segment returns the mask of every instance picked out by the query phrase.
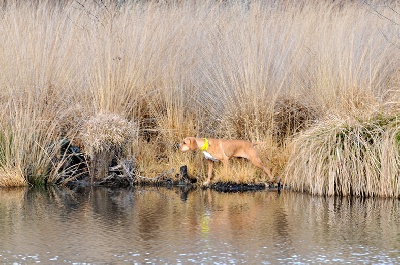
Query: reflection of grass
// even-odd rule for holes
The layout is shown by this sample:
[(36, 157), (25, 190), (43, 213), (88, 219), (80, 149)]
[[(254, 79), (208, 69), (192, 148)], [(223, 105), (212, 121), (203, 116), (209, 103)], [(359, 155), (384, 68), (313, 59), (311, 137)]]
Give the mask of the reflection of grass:
[(342, 195), (373, 196), (390, 196), (398, 197), (400, 193), (400, 153), (398, 139), (400, 132), (400, 122), (397, 117), (380, 118), (365, 122), (352, 119), (332, 119), (313, 128), (301, 134), (293, 143), (294, 147), (286, 169), (286, 182), (293, 183), (296, 190), (307, 190), (314, 194), (327, 195), (337, 194)]
[[(220, 3), (216, 1), (186, 1), (178, 5), (157, 4), (152, 1), (131, 1), (118, 7), (93, 1), (70, 2), (56, 6), (53, 1), (42, 1), (36, 5), (24, 2), (2, 6), (0, 34), (4, 37), (1, 43), (0, 102), (2, 109), (0, 116), (0, 164), (1, 168), (19, 168), (25, 180), (34, 183), (55, 182), (57, 178), (56, 144), (66, 137), (87, 152), (96, 143), (83, 140), (84, 125), (99, 114), (116, 116), (125, 121), (138, 126), (139, 136), (122, 140), (127, 157), (136, 155), (142, 175), (149, 176), (187, 164), (192, 175), (204, 176), (205, 170), (200, 156), (177, 153), (173, 145), (186, 136), (247, 139), (253, 141), (267, 141), (258, 150), (276, 174), (280, 174), (285, 166), (294, 134), (316, 125), (331, 115), (338, 117), (356, 117), (367, 121), (378, 112), (387, 113), (398, 110), (398, 97), (400, 56), (397, 47), (399, 42), (395, 28), (389, 21), (375, 15), (370, 5), (352, 2), (339, 4), (329, 1), (286, 1), (282, 3), (254, 0), (249, 6), (236, 1)], [(237, 169), (240, 181), (251, 182), (254, 178), (252, 170), (246, 167)], [(388, 9), (382, 4), (377, 11), (389, 18), (396, 16), (397, 4), (393, 2)], [(110, 144), (117, 139), (108, 139)]]

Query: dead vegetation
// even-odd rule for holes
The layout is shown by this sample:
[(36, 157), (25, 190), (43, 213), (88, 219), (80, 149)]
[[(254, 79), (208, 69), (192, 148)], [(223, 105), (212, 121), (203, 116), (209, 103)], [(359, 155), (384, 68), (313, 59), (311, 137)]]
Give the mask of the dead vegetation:
[(338, 195), (347, 196), (351, 195), (367, 197), (373, 196), (390, 197), (399, 197), (400, 191), (399, 175), (400, 171), (399, 141), (400, 137), (400, 121), (398, 116), (392, 117), (380, 117), (367, 121), (361, 121), (350, 118), (332, 118), (315, 126), (299, 135), (293, 142), (293, 150), (289, 158), (285, 173), (285, 183), (292, 183), (294, 190), (305, 191), (319, 195)]
[[(67, 1), (57, 5), (50, 1), (39, 1), (35, 4), (10, 0), (0, 9), (1, 37), (0, 50), (4, 56), (0, 57), (0, 102), (3, 111), (0, 115), (0, 167), (5, 170), (17, 168), (26, 183), (57, 183), (65, 158), (59, 158), (59, 152), (63, 139), (69, 140), (90, 158), (92, 177), (103, 176), (110, 166), (103, 162), (115, 158), (134, 159), (141, 176), (152, 178), (186, 164), (190, 175), (201, 178), (206, 170), (200, 154), (189, 155), (178, 153), (174, 145), (186, 136), (236, 138), (268, 143), (258, 148), (263, 160), (280, 176), (284, 170), (289, 182), (300, 189), (306, 182), (295, 178), (294, 174), (302, 175), (307, 169), (295, 169), (296, 163), (304, 164), (297, 153), (305, 152), (301, 147), (308, 143), (309, 160), (322, 159), (322, 147), (334, 147), (337, 139), (328, 133), (342, 127), (340, 120), (371, 121), (381, 113), (385, 117), (396, 116), (399, 110), (400, 67), (398, 29), (392, 22), (398, 20), (399, 4), (390, 0), (384, 5), (367, 4), (363, 1), (340, 2), (322, 1), (226, 1), (182, 1), (178, 4), (163, 4), (156, 1), (130, 1), (117, 5), (112, 1), (87, 0), (83, 1)], [(309, 183), (306, 190), (320, 194), (342, 194), (395, 196), (396, 185), (387, 190), (387, 194), (352, 188), (336, 188), (346, 181), (355, 180), (334, 178), (333, 187), (321, 179), (320, 192)], [(264, 177), (238, 161), (232, 163), (232, 171), (218, 176), (221, 180), (231, 176), (244, 183), (263, 181)], [(360, 155), (356, 160), (369, 162), (397, 161), (396, 146), (389, 146), (390, 140), (380, 148), (393, 151), (384, 154), (349, 152), (348, 159)], [(376, 165), (367, 171), (369, 178), (382, 181), (398, 169)], [(334, 172), (343, 170), (349, 165), (358, 173), (368, 170), (340, 160), (341, 170), (320, 161)], [(365, 131), (352, 122), (348, 131), (352, 136)], [(318, 178), (309, 171), (309, 179)], [(18, 175), (10, 172), (5, 179)], [(382, 137), (390, 138), (385, 129)]]

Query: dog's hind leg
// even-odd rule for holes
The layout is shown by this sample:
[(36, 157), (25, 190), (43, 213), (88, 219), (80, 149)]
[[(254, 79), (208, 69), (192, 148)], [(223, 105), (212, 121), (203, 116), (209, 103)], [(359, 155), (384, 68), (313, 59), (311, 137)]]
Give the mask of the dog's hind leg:
[(270, 180), (270, 181), (274, 181), (274, 178), (272, 174), (270, 169), (264, 166), (258, 157), (250, 157), (249, 159), (253, 164), (255, 166), (263, 170), (268, 176)]

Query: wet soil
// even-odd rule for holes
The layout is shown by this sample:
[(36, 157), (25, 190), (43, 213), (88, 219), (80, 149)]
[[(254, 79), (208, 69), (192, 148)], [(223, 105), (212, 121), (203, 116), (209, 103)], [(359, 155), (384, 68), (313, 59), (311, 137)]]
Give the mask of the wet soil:
[[(198, 187), (197, 179), (190, 176), (189, 177), (186, 164), (180, 167), (179, 172), (169, 171), (165, 171), (153, 178), (141, 176), (136, 166), (135, 156), (129, 159), (123, 159), (119, 160), (115, 158), (108, 162), (109, 166), (107, 176), (103, 178), (91, 178), (87, 158), (77, 146), (73, 146), (69, 140), (64, 140), (61, 150), (61, 154), (59, 160), (62, 164), (59, 171), (59, 177), (57, 184), (65, 186), (73, 189), (90, 186), (101, 186), (115, 188), (123, 188), (135, 186), (156, 186), (171, 187), (176, 186), (189, 188)], [(268, 189), (280, 191), (281, 186), (270, 186), (263, 183), (254, 183), (250, 184), (229, 182), (217, 182), (210, 185), (210, 189), (222, 192), (235, 192), (256, 191)]]

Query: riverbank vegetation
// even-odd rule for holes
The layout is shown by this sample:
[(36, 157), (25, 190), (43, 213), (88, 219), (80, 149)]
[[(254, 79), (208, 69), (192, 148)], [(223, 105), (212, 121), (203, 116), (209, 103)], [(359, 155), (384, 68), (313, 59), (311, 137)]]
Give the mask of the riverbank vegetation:
[[(109, 165), (111, 157), (119, 159), (134, 158), (139, 174), (151, 178), (188, 164), (189, 175), (203, 177), (206, 169), (201, 154), (184, 154), (177, 152), (175, 145), (186, 136), (233, 138), (267, 142), (257, 147), (264, 161), (274, 174), (298, 190), (306, 190), (314, 194), (376, 196), (399, 196), (398, 127), (400, 76), (400, 10), (397, 1), (237, 1), (59, 1), (44, 1), (3, 1), (0, 10), (0, 52), (0, 102), (2, 109), (0, 116), (0, 186), (55, 183), (61, 178), (60, 170), (68, 158), (60, 150), (65, 139), (69, 139), (85, 156), (92, 179), (100, 178)], [(262, 182), (267, 179), (260, 171), (238, 159), (230, 172), (215, 171), (215, 181), (233, 178), (239, 182)]]
[(287, 174), (287, 181), (293, 184), (297, 190), (308, 191), (314, 194), (372, 196), (399, 197), (400, 187), (399, 179), (400, 169), (399, 153), (400, 135), (400, 120), (398, 115), (393, 117), (377, 117), (368, 121), (362, 121), (351, 118), (332, 118), (315, 126), (298, 136), (293, 142), (294, 148), (286, 168)]

